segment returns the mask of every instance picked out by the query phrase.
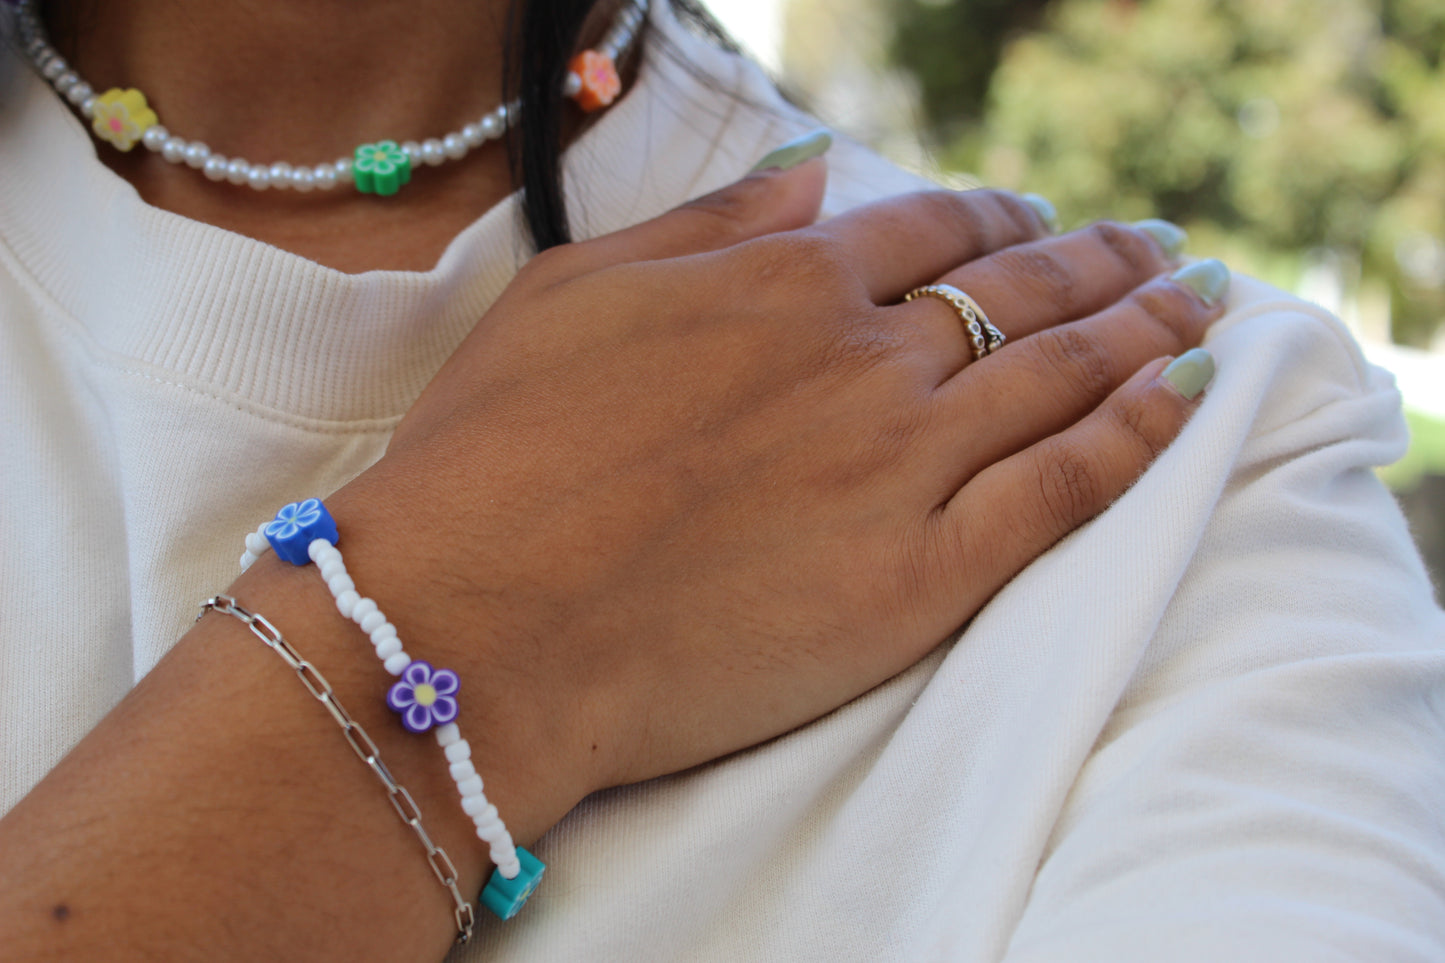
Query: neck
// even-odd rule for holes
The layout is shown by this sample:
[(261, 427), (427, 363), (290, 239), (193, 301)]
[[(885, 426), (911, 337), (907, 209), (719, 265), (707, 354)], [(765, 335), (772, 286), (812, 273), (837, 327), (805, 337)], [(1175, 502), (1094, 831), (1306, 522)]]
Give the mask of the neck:
[[(249, 0), (200, 4), (178, 0), (48, 0), (44, 11), (57, 47), (99, 92), (112, 86), (141, 89), (173, 135), (205, 141), (215, 152), (252, 161), (314, 165), (348, 156), (356, 145), (383, 139), (407, 141), (439, 136), (485, 114), (502, 101), (501, 67), (510, 0)], [(257, 238), (344, 271), (431, 268), (452, 237), (512, 190), (503, 144), (491, 141), (460, 162), (421, 171), (400, 197), (382, 198), (347, 191), (307, 194), (264, 192), (210, 182), (139, 147), (126, 154), (100, 144), (99, 156), (155, 206)]]

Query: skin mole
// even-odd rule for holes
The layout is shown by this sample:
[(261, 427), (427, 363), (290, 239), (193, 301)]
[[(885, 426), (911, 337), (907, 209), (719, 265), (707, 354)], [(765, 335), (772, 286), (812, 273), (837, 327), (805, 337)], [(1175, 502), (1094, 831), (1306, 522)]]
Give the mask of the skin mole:
[(71, 915), (71, 911), (68, 905), (63, 902), (54, 906), (52, 910), (52, 915), (55, 920), (59, 922), (64, 922), (68, 920)]

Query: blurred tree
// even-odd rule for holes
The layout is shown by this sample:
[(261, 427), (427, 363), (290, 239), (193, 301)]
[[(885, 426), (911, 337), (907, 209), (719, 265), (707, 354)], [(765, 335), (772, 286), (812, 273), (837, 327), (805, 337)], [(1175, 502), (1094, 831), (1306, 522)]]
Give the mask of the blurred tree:
[[(897, 5), (897, 64), (915, 74), (947, 165), (977, 171), (990, 183), (1039, 190), (1076, 218), (1165, 216), (1206, 235), (1228, 233), (1264, 261), (1291, 259), (1298, 271), (1321, 248), (1333, 263), (1352, 265), (1365, 283), (1389, 288), (1394, 338), (1407, 343), (1426, 343), (1445, 312), (1445, 7), (1439, 0), (1050, 0), (1033, 30), (1017, 34), (1036, 6), (979, 0), (888, 0)], [(1001, 44), (980, 113), (963, 91), (969, 83), (945, 55), (991, 37)], [(970, 21), (994, 25), (964, 42), (942, 26)], [(1000, 6), (1030, 8), (1002, 28)]]

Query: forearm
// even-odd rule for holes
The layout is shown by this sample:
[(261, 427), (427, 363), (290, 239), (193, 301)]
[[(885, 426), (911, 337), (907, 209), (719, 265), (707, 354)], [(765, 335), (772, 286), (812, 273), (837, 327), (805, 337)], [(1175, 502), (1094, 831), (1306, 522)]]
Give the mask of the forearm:
[[(418, 838), (397, 817), (380, 782), (347, 746), (341, 730), (289, 669), (237, 620), (214, 614), (204, 618), (102, 723), (0, 823), (5, 872), (0, 877), (0, 922), (6, 958), (181, 958), (441, 959), (455, 934), (451, 898), (433, 876)], [(406, 734), (382, 700), (390, 680), (356, 626), (339, 616), (315, 568), (296, 569), (268, 556), (230, 588), (242, 604), (266, 616), (331, 683), (340, 702), (374, 739), (389, 770), (417, 801), (429, 835), (455, 862), (463, 897), (474, 897), (491, 868), (433, 739)], [(480, 650), (473, 664), (450, 663), (473, 689), (459, 719), (492, 799), (519, 845), (533, 841), (576, 800), (539, 803), (534, 779), (520, 791), (502, 755), (508, 731), (486, 725)]]

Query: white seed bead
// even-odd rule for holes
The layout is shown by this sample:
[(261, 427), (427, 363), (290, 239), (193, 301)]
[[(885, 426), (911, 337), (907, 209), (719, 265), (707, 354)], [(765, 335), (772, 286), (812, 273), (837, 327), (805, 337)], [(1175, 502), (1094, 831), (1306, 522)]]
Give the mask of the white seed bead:
[(326, 557), (318, 565), (323, 580), (329, 582), (333, 579), (347, 574), (344, 562), (338, 557)]
[(383, 665), (386, 671), (394, 676), (399, 676), (412, 661), (410, 657), (403, 652), (398, 652), (385, 660)]
[(449, 771), (454, 781), (460, 785), (463, 782), (478, 774), (473, 764), (469, 758), (450, 764)]
[(574, 97), (581, 91), (582, 83), (582, 78), (575, 72), (569, 72), (564, 82), (563, 91), (565, 97)]
[[(515, 879), (520, 873), (520, 863), (515, 854), (515, 847), (508, 836), (508, 844), (503, 850), (502, 861), (497, 863), (499, 872), (508, 880)], [(495, 850), (491, 854), (496, 862), (496, 854)], [(510, 852), (510, 859), (505, 857)]]
[(418, 142), (414, 141), (406, 141), (400, 145), (401, 150), (407, 154), (413, 167), (420, 166), (422, 162), (421, 152), (422, 148)]
[(394, 625), (388, 622), (384, 622), (381, 626), (369, 633), (372, 644), (378, 647), (383, 642), (390, 638), (396, 638), (398, 633)]
[(211, 151), (208, 145), (199, 141), (194, 141), (187, 144), (184, 153), (183, 159), (186, 165), (194, 169), (202, 169), (210, 158)]
[(483, 785), (481, 777), (476, 774), (457, 783), (457, 787), (462, 797), (480, 795), (483, 791)]
[(387, 621), (383, 613), (378, 610), (373, 610), (362, 616), (359, 611), (355, 617), (360, 627), (368, 636)]
[(324, 164), (316, 166), (313, 171), (315, 186), (320, 189), (325, 190), (333, 189), (336, 185), (338, 180), (337, 170), (335, 166), (330, 164)]
[(146, 148), (152, 151), (160, 151), (170, 139), (169, 131), (164, 126), (157, 124), (146, 129), (142, 134), (141, 141)]
[(485, 138), (489, 140), (499, 138), (502, 134), (505, 127), (495, 111), (486, 115), (479, 120), (478, 125)]
[(449, 764), (471, 759), (471, 751), (469, 743), (465, 740), (460, 740), (445, 747), (445, 754)]
[(434, 730), (437, 742), (445, 749), (461, 740), (461, 736), (458, 724), (454, 722), (438, 727)]
[(82, 104), (94, 95), (93, 88), (88, 83), (81, 81), (71, 87), (66, 96), (71, 103), (78, 106)]
[[(486, 809), (472, 816), (472, 820), (478, 836), (484, 840), (491, 842), (499, 838), (507, 831), (494, 806), (489, 804)], [(464, 798), (481, 798), (473, 796)]]
[(340, 559), (340, 552), (327, 540), (323, 538), (315, 538), (307, 545), (307, 553), (312, 562), (318, 565), (322, 565), (329, 559)]
[(351, 183), (353, 179), (352, 162), (350, 158), (342, 158), (333, 163), (338, 183)]
[(268, 169), (269, 180), (272, 187), (279, 189), (289, 189), (290, 183), (291, 165), (283, 161), (274, 162)]
[[(476, 835), (491, 847), (496, 847), (505, 832), (505, 827), (499, 819), (479, 824), (474, 823)], [(492, 862), (497, 862), (494, 856)]]
[(264, 552), (269, 544), (265, 538), (254, 532), (247, 534), (245, 541), (246, 549), (250, 552), (258, 556)]
[(473, 820), (476, 825), (484, 820), (489, 821), (496, 818), (497, 814), (496, 808), (483, 796), (464, 796), (461, 801), (462, 808)]
[(453, 132), (446, 135), (441, 141), (446, 157), (453, 160), (461, 159), (468, 152), (468, 145), (460, 133)]
[(384, 662), (392, 656), (402, 651), (402, 644), (399, 638), (394, 635), (392, 637), (385, 639), (380, 643), (376, 644), (375, 649), (377, 656)]
[(350, 619), (355, 608), (361, 599), (358, 593), (353, 589), (347, 589), (336, 594), (336, 605), (340, 613), (345, 617)]
[(425, 141), (421, 147), (421, 158), (426, 165), (435, 167), (445, 162), (446, 158), (446, 152), (442, 141), (434, 137)]
[(460, 134), (464, 142), (468, 148), (474, 148), (480, 146), (486, 139), (478, 123), (470, 123), (461, 128)]
[(245, 572), (253, 564), (258, 560), (257, 557), (248, 551), (243, 553), (239, 560), (240, 571)]
[(232, 158), (227, 165), (226, 178), (231, 184), (241, 185), (247, 183), (250, 167), (249, 163), (244, 158)]
[(372, 599), (368, 597), (362, 597), (354, 608), (349, 617), (354, 621), (360, 623), (370, 615), (378, 613), (378, 607), (376, 602)]
[[(352, 602), (353, 607), (360, 598), (354, 591), (354, 582), (344, 571), (325, 580), (333, 595), (339, 598), (348, 592), (357, 596)], [(350, 617), (349, 610), (342, 613)]]
[(290, 173), (290, 187), (300, 193), (307, 193), (315, 188), (315, 177), (311, 168), (297, 168)]
[(172, 136), (165, 141), (160, 152), (163, 158), (170, 163), (178, 163), (183, 160), (187, 145), (184, 139)]

